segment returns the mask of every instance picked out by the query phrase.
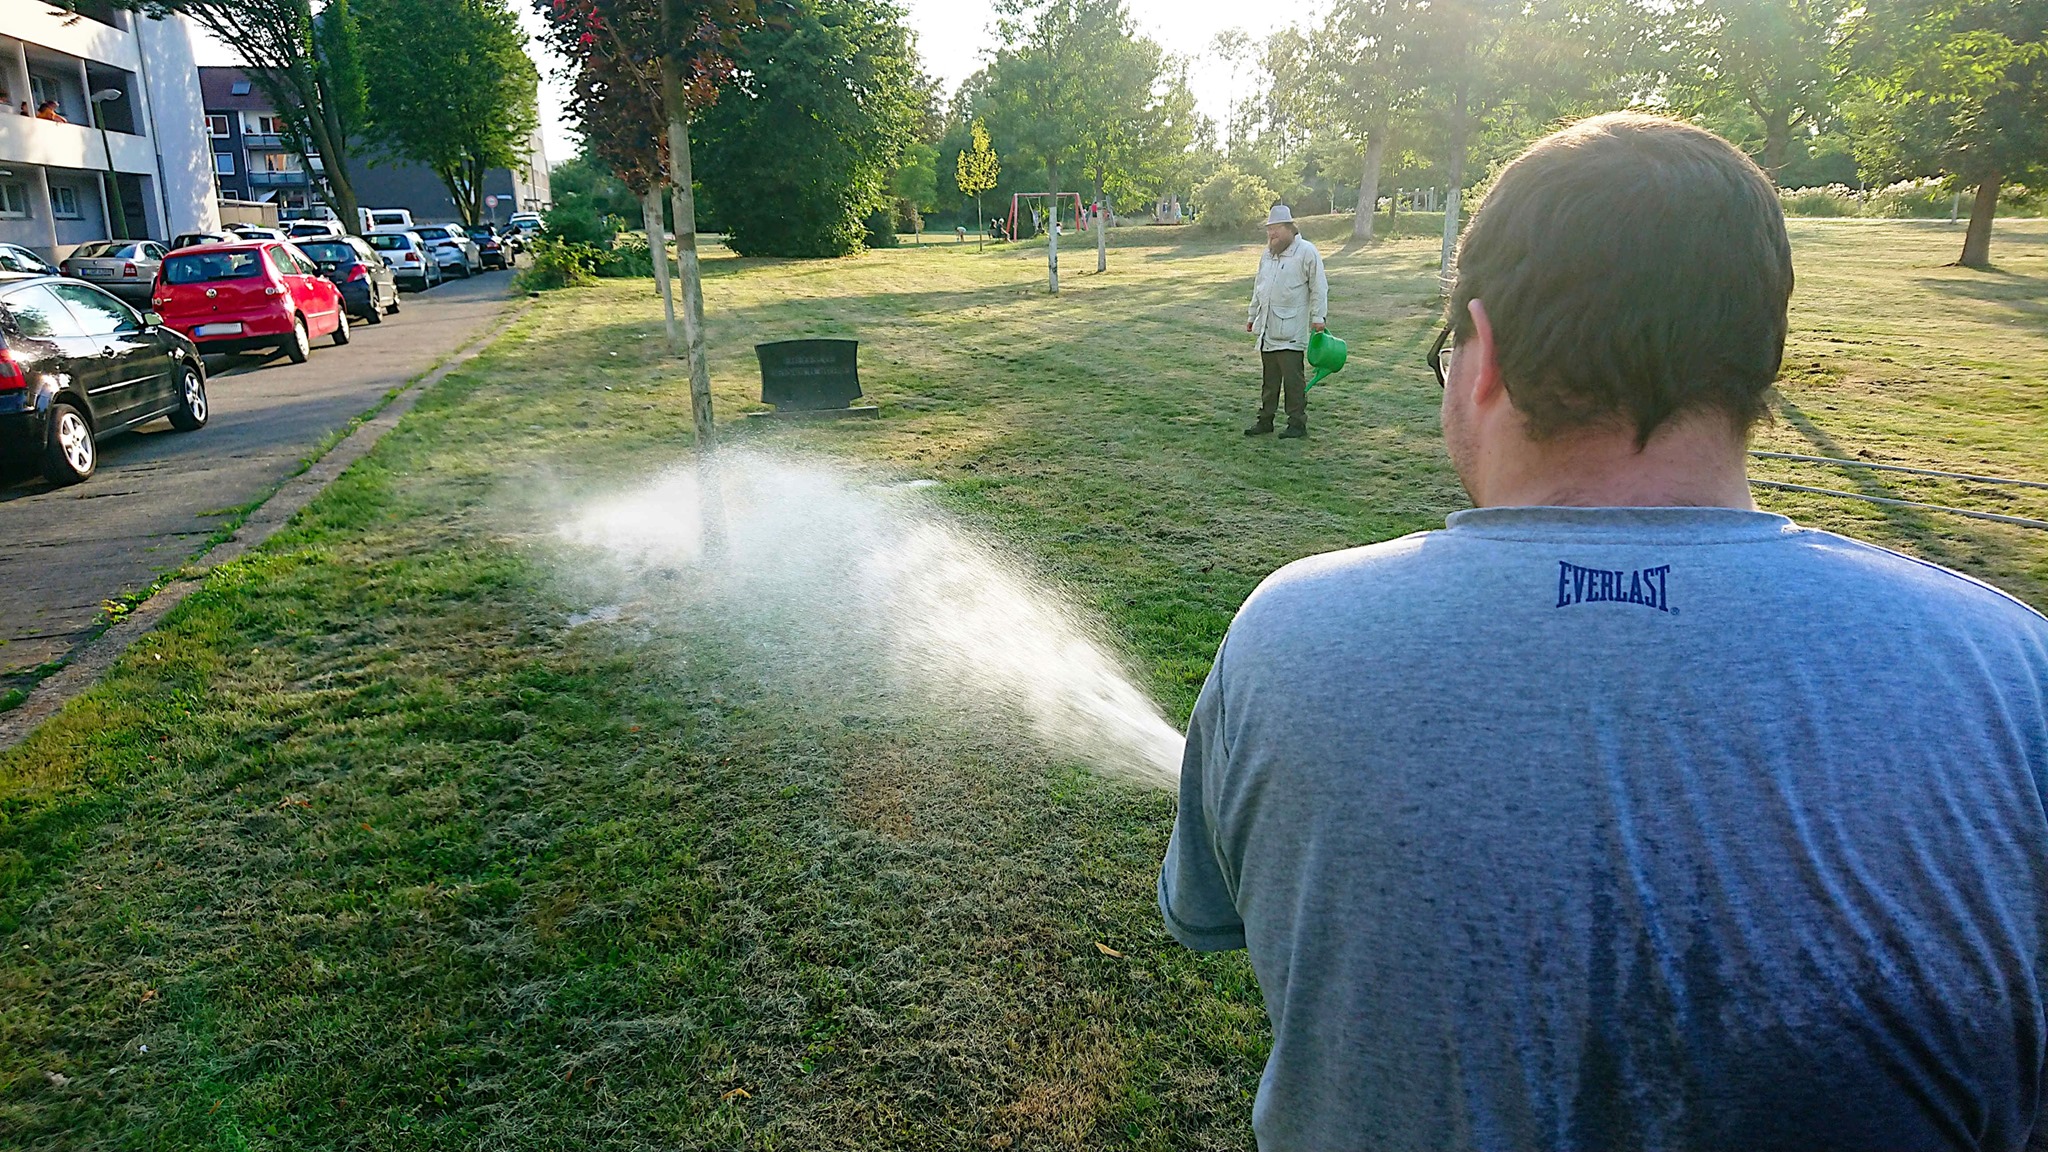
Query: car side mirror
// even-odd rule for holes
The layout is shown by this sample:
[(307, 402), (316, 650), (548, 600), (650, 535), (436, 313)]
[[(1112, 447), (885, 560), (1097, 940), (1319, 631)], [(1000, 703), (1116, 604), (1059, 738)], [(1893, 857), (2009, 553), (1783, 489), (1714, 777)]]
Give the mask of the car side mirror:
[(156, 311), (145, 311), (142, 316), (145, 327), (152, 328), (162, 327), (165, 319)]

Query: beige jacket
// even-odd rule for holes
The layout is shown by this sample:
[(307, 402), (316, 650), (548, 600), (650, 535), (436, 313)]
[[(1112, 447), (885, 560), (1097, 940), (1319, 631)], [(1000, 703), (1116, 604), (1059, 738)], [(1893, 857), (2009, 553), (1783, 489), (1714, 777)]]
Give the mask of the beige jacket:
[(1262, 350), (1306, 350), (1312, 324), (1327, 322), (1327, 280), (1322, 258), (1312, 243), (1298, 236), (1284, 254), (1276, 257), (1269, 247), (1263, 247), (1248, 318)]

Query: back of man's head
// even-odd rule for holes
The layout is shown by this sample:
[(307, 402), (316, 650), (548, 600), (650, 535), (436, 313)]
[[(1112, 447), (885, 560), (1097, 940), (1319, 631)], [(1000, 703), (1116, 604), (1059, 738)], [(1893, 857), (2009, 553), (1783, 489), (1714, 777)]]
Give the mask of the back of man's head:
[(1463, 238), (1450, 314), (1460, 339), (1473, 331), (1467, 303), (1482, 300), (1493, 332), (1500, 375), (1531, 436), (1540, 440), (1584, 428), (1617, 427), (1632, 430), (1640, 447), (1672, 416), (1718, 411), (1744, 432), (1767, 412), (1767, 395), (1781, 367), (1793, 273), (1781, 207), (1770, 181), (1747, 157), (1718, 136), (1675, 120), (1616, 112), (1582, 121), (1536, 142), (1502, 172)]

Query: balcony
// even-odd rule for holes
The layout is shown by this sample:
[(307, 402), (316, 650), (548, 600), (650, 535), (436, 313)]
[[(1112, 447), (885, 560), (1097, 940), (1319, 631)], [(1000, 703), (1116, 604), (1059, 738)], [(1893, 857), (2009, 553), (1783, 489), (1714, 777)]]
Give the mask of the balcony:
[(283, 150), (286, 145), (281, 135), (274, 133), (252, 133), (245, 133), (243, 138), (246, 148), (257, 150)]
[(244, 182), (253, 187), (297, 187), (306, 186), (310, 183), (307, 173), (302, 171), (278, 172), (252, 171), (246, 175)]
[[(11, 162), (81, 170), (104, 170), (108, 165), (100, 131), (77, 124), (63, 124), (15, 115), (0, 114), (0, 163)], [(105, 135), (105, 148), (111, 151), (114, 167), (118, 172), (149, 175), (156, 171), (154, 150), (147, 136), (111, 131)]]

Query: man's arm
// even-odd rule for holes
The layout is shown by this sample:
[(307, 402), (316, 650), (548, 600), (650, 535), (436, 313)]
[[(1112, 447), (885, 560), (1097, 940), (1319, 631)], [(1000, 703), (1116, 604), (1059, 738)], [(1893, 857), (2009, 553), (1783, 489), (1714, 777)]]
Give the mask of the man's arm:
[(1244, 926), (1235, 905), (1236, 874), (1216, 843), (1211, 811), (1205, 800), (1210, 779), (1228, 765), (1223, 722), (1220, 681), (1223, 655), (1221, 649), (1191, 717), (1181, 771), (1178, 814), (1158, 884), (1158, 902), (1169, 933), (1195, 951), (1223, 951), (1245, 947)]
[(1265, 258), (1262, 253), (1259, 271), (1255, 276), (1254, 283), (1247, 314), (1247, 332), (1254, 331), (1260, 302), (1260, 291), (1264, 280)]
[(1325, 266), (1319, 252), (1312, 251), (1309, 261), (1310, 301), (1310, 317), (1313, 328), (1323, 330), (1327, 324), (1328, 288)]

